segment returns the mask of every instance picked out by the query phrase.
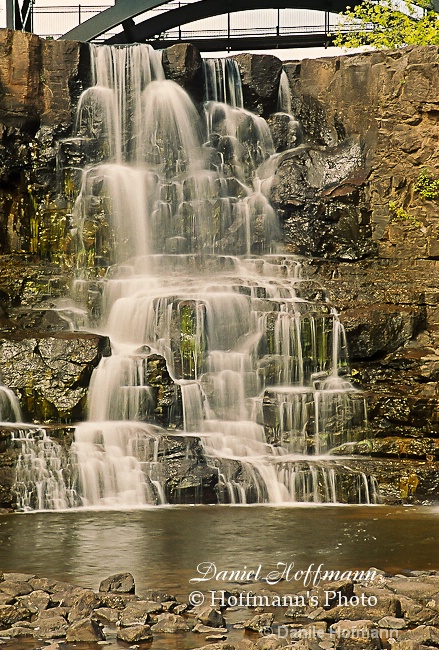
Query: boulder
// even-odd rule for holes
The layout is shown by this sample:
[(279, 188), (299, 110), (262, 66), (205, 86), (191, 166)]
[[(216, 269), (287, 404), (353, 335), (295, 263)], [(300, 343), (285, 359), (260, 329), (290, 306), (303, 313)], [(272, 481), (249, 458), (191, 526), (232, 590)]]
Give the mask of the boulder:
[(97, 642), (105, 640), (105, 636), (99, 624), (94, 619), (86, 618), (75, 622), (67, 629), (66, 640), (68, 642)]
[(76, 598), (70, 610), (68, 617), (69, 622), (72, 623), (78, 620), (89, 617), (93, 611), (100, 606), (101, 602), (100, 597), (91, 590), (82, 594)]
[(267, 630), (271, 629), (272, 624), (274, 619), (274, 615), (270, 613), (264, 613), (262, 614), (258, 614), (253, 617), (249, 620), (244, 623), (245, 629), (258, 632), (262, 632), (265, 634)]
[(344, 620), (351, 621), (364, 620), (377, 621), (386, 616), (400, 617), (401, 613), (401, 606), (399, 601), (396, 597), (390, 596), (382, 596), (376, 599), (377, 603), (374, 605), (364, 605), (360, 604), (354, 605), (338, 605), (328, 610), (321, 613), (316, 620), (335, 621), (335, 622)]
[(179, 43), (163, 50), (162, 61), (166, 77), (174, 81), (184, 88), (196, 102), (203, 102), (203, 92), (202, 59), (199, 51), (195, 46), (190, 43)]
[(27, 581), (9, 580), (5, 580), (0, 583), (0, 591), (10, 596), (14, 597), (21, 596), (29, 594), (33, 591), (32, 588)]
[(191, 628), (186, 619), (179, 615), (169, 613), (158, 614), (157, 621), (151, 628), (152, 632), (165, 633), (169, 633), (173, 634), (179, 631), (189, 631)]
[(220, 610), (215, 608), (208, 605), (203, 605), (195, 607), (192, 611), (192, 613), (195, 614), (197, 620), (204, 625), (215, 628), (221, 628), (225, 626), (225, 622), (222, 614)]
[[(61, 615), (55, 611), (45, 610), (45, 612), (41, 612), (37, 619), (33, 622), (32, 627), (33, 627), (35, 636), (42, 639), (52, 639), (65, 638), (69, 626), (65, 616)], [(48, 615), (42, 616), (46, 611)]]
[(150, 626), (146, 625), (136, 625), (118, 630), (117, 638), (127, 643), (143, 642), (147, 642), (152, 641), (153, 637)]
[(62, 332), (52, 335), (36, 334), (32, 336), (20, 335), (0, 339), (0, 372), (6, 384), (19, 396), (25, 419), (38, 422), (63, 421), (76, 421), (84, 418), (89, 381), (93, 370), (98, 364), (103, 355), (109, 355), (109, 343), (106, 337), (85, 333)]
[(282, 63), (277, 57), (267, 54), (252, 54), (247, 53), (234, 55), (232, 58), (237, 62), (241, 76), (243, 92), (244, 106), (249, 110), (259, 115), (267, 116), (277, 110), (277, 106), (279, 89), (280, 78), (282, 70)]
[(439, 647), (439, 629), (435, 625), (435, 627), (427, 625), (422, 625), (410, 630), (401, 633), (400, 637), (399, 637), (401, 641), (411, 641), (418, 643), (422, 645)]
[(11, 626), (19, 621), (28, 620), (32, 617), (32, 612), (24, 607), (17, 605), (10, 604), (12, 605), (0, 605), (0, 628), (6, 628)]
[(135, 586), (134, 577), (129, 573), (119, 573), (111, 576), (100, 582), (99, 589), (100, 592), (108, 592), (120, 594), (135, 594)]
[(37, 613), (48, 608), (50, 600), (50, 597), (48, 593), (42, 590), (36, 590), (28, 595), (17, 598), (17, 602), (28, 609), (34, 613)]
[(149, 605), (148, 601), (135, 601), (137, 602), (128, 603), (126, 607), (120, 613), (120, 625), (123, 627), (127, 627), (135, 625), (145, 625), (149, 618), (150, 605)]

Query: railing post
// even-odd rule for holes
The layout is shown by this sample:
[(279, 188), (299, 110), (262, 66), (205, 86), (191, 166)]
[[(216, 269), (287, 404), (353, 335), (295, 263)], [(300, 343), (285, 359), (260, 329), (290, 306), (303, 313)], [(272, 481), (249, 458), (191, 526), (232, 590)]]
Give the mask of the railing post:
[(278, 38), (280, 35), (280, 8), (278, 8), (277, 11), (277, 28), (276, 33)]
[(231, 49), (230, 39), (231, 37), (231, 17), (230, 12), (228, 12), (227, 17), (227, 23), (228, 41), (228, 51), (232, 50)]
[(81, 24), (81, 6), (79, 3), (78, 8), (78, 24)]
[[(181, 32), (181, 25), (179, 25), (178, 29), (178, 33), (179, 41), (183, 40), (182, 39)], [(178, 5), (179, 9), (181, 7), (181, 3), (179, 0)]]
[(10, 29), (15, 29), (15, 1), (13, 0), (6, 0), (6, 27)]
[(329, 12), (327, 11), (325, 11), (325, 34), (328, 35), (329, 33)]

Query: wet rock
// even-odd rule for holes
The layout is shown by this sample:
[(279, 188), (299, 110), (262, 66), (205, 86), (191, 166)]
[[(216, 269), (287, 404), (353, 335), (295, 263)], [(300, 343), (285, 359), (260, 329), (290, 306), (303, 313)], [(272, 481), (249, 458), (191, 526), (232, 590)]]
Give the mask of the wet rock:
[(403, 618), (399, 618), (387, 616), (378, 621), (378, 627), (383, 628), (396, 630), (405, 629), (407, 626), (407, 622)]
[(50, 611), (51, 610), (45, 610), (49, 614), (45, 616), (41, 616), (45, 612), (41, 612), (40, 616), (34, 621), (33, 626), (35, 636), (42, 639), (57, 639), (66, 637), (67, 631), (69, 627), (65, 617)]
[(149, 354), (145, 361), (144, 381), (146, 386), (151, 386), (153, 403), (150, 420), (165, 428), (172, 427), (180, 427), (182, 424), (182, 409), (181, 388), (174, 381), (169, 372), (166, 361), (162, 356), (155, 354)]
[(30, 628), (17, 626), (4, 630), (2, 630), (0, 634), (2, 637), (17, 638), (26, 637), (30, 637), (34, 636), (34, 631)]
[(256, 650), (256, 646), (254, 643), (247, 639), (242, 639), (244, 640), (239, 641), (237, 645), (235, 646), (235, 650)]
[(75, 603), (78, 597), (82, 595), (83, 589), (76, 587), (75, 588), (61, 584), (57, 584), (54, 592), (50, 594), (50, 602), (51, 606), (68, 607), (72, 607)]
[(391, 646), (395, 650), (420, 650), (420, 648), (425, 648), (425, 646), (422, 646), (418, 643), (414, 641), (404, 640), (406, 641), (397, 641)]
[(415, 598), (422, 601), (425, 604), (432, 597), (439, 593), (439, 577), (433, 576), (424, 576), (421, 578), (413, 578), (411, 577), (403, 578), (396, 576), (386, 580), (386, 587), (396, 594), (401, 594), (410, 598)]
[(399, 637), (401, 641), (412, 641), (421, 645), (434, 646), (439, 647), (439, 629), (436, 627), (425, 625), (421, 625), (412, 630), (401, 633), (400, 637)]
[(427, 438), (416, 439), (392, 437), (365, 440), (355, 443), (347, 443), (331, 450), (331, 454), (338, 455), (354, 454), (372, 456), (423, 459), (439, 457), (439, 444), (437, 439)]
[(32, 587), (34, 591), (50, 593), (54, 593), (58, 584), (57, 581), (45, 578), (33, 577), (29, 579), (29, 583)]
[(108, 339), (93, 334), (65, 332), (50, 336), (40, 335), (32, 337), (24, 337), (4, 338), (0, 340), (0, 371), (5, 382), (20, 398), (25, 419), (38, 422), (79, 420), (85, 418), (85, 407), (88, 387), (92, 371), (98, 364), (103, 355), (108, 353)]
[(208, 605), (202, 605), (194, 608), (192, 611), (198, 621), (204, 625), (215, 628), (221, 628), (225, 626), (225, 622), (222, 614), (220, 610), (215, 608)]
[(67, 642), (95, 642), (105, 640), (105, 637), (99, 624), (91, 618), (87, 618), (85, 619), (79, 620), (72, 624), (67, 630), (66, 639)]
[(227, 641), (223, 641), (225, 642), (215, 643), (209, 643), (208, 645), (204, 645), (200, 648), (197, 649), (199, 650), (236, 650), (236, 647), (230, 643), (227, 643)]
[(126, 627), (136, 625), (145, 625), (149, 618), (149, 613), (151, 609), (149, 602), (145, 601), (135, 601), (137, 602), (128, 603), (125, 609), (120, 612), (120, 623), (122, 627)]
[(0, 627), (11, 627), (15, 623), (19, 621), (28, 620), (31, 618), (32, 613), (27, 609), (23, 607), (16, 605), (0, 605)]
[(119, 630), (117, 634), (117, 638), (128, 643), (145, 642), (152, 641), (153, 637), (151, 629), (148, 625), (135, 625), (130, 627), (124, 628)]
[(152, 615), (157, 614), (162, 612), (169, 607), (172, 608), (173, 613), (177, 613), (178, 614), (183, 612), (176, 612), (174, 608), (175, 608), (176, 604), (174, 601), (169, 601), (165, 603), (160, 603), (153, 601), (139, 601), (142, 605), (144, 610), (148, 615)]
[(264, 637), (266, 638), (259, 639), (256, 643), (255, 647), (259, 650), (274, 650), (286, 647), (288, 643), (285, 639), (281, 639), (275, 634)]
[(48, 593), (42, 590), (36, 590), (28, 595), (17, 598), (17, 602), (34, 613), (36, 613), (46, 609), (49, 605), (50, 601), (50, 597)]
[(149, 601), (157, 602), (158, 603), (162, 603), (172, 601), (176, 601), (176, 597), (173, 595), (168, 593), (167, 591), (161, 590), (148, 589), (145, 593), (145, 599)]
[(68, 619), (70, 623), (89, 617), (94, 610), (98, 608), (101, 602), (99, 596), (92, 591), (87, 591), (79, 596), (75, 601), (69, 612)]
[(10, 572), (5, 572), (2, 576), (3, 580), (1, 581), (23, 582), (29, 582), (36, 577), (32, 574), (29, 574), (17, 572), (13, 572), (9, 573)]
[(340, 318), (345, 328), (348, 341), (349, 352), (352, 359), (365, 358), (370, 358), (378, 354), (388, 353), (394, 351), (413, 337), (422, 321), (422, 317), (419, 310), (408, 307), (399, 307), (391, 305), (377, 305), (343, 311)]
[(172, 634), (179, 631), (189, 631), (191, 628), (186, 619), (181, 616), (175, 614), (169, 613), (158, 614), (157, 621), (151, 628), (152, 632), (165, 633), (170, 633)]
[(363, 156), (358, 142), (354, 140), (344, 142), (333, 149), (323, 150), (305, 146), (290, 150), (281, 155), (271, 193), (271, 199), (277, 206), (284, 230), (284, 239), (290, 252), (307, 256), (315, 256), (341, 260), (358, 260), (373, 252), (373, 245), (370, 239), (370, 220), (364, 192), (365, 174), (363, 164)]
[(135, 586), (134, 577), (129, 573), (121, 573), (110, 576), (102, 581), (99, 586), (99, 592), (112, 592), (124, 594), (135, 594)]
[(124, 609), (129, 603), (138, 599), (134, 594), (126, 594), (110, 593), (100, 592), (100, 598), (102, 606), (120, 610)]
[(15, 597), (29, 594), (32, 592), (32, 588), (28, 582), (21, 581), (15, 580), (5, 580), (0, 583), (0, 591), (10, 596)]
[(280, 77), (282, 70), (282, 63), (278, 58), (272, 55), (250, 54), (239, 54), (232, 57), (237, 63), (240, 71), (242, 83), (244, 103), (245, 108), (260, 115), (266, 116), (276, 111), (277, 107)]
[(217, 634), (221, 633), (223, 634), (227, 633), (227, 628), (223, 628), (221, 627), (219, 628), (202, 624), (203, 623), (198, 623), (193, 627), (192, 632), (196, 633), (205, 634), (213, 634), (217, 633)]
[(270, 613), (266, 613), (262, 614), (258, 614), (244, 624), (245, 629), (259, 632), (263, 632), (265, 630), (270, 629), (274, 619), (274, 615)]
[(291, 116), (285, 113), (275, 113), (268, 118), (267, 122), (270, 128), (275, 148), (277, 152), (279, 152), (291, 149), (301, 144), (302, 134), (300, 124)]
[(94, 610), (94, 615), (101, 621), (105, 623), (109, 623), (114, 624), (118, 622), (120, 618), (120, 610), (109, 608), (111, 607), (99, 607)]
[(345, 599), (345, 598), (350, 599), (354, 594), (354, 583), (350, 580), (339, 580), (321, 584), (317, 590), (312, 592), (310, 596), (315, 595), (319, 603), (324, 603), (325, 608), (330, 608), (335, 605), (336, 605), (340, 598)]
[(439, 613), (436, 609), (425, 606), (413, 599), (402, 595), (398, 595), (401, 605), (402, 612), (405, 621), (411, 625), (419, 625), (423, 624), (439, 626)]
[[(378, 599), (375, 596), (376, 604), (361, 604), (361, 597), (357, 605), (338, 605), (320, 614), (316, 620), (337, 621), (346, 619), (351, 621), (364, 620), (376, 621), (386, 616), (400, 617), (402, 612), (400, 602), (396, 597), (383, 596)], [(363, 599), (365, 603), (367, 599)]]

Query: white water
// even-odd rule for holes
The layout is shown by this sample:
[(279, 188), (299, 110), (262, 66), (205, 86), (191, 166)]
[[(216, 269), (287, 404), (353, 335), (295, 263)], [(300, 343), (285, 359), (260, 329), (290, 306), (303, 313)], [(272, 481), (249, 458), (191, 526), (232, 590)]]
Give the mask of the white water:
[[(165, 502), (169, 484), (159, 461), (165, 436), (186, 434), (201, 439), (206, 463), (218, 471), (217, 499), (227, 502), (335, 502), (343, 496), (338, 469), (334, 460), (303, 454), (326, 454), (334, 445), (351, 440), (352, 431), (365, 423), (364, 401), (346, 379), (346, 348), (341, 325), (324, 300), (314, 300), (312, 283), (302, 279), (299, 260), (278, 251), (278, 219), (267, 195), (272, 180), (265, 175), (275, 151), (266, 121), (242, 109), (242, 92), (235, 63), (205, 63), (207, 93), (204, 114), (200, 117), (188, 96), (176, 83), (165, 80), (157, 55), (145, 45), (126, 48), (92, 47), (95, 85), (84, 93), (78, 108), (77, 137), (95, 143), (94, 154), (85, 170), (74, 213), (82, 277), (77, 282), (78, 293), (88, 290), (87, 276), (95, 266), (109, 266), (104, 283), (100, 329), (111, 338), (113, 356), (103, 359), (93, 376), (89, 398), (89, 421), (77, 427), (69, 464), (69, 487), (63, 500), (49, 495), (38, 507), (138, 507)], [(158, 389), (148, 380), (150, 353), (162, 355), (182, 397), (182, 422), (170, 416), (167, 431), (155, 425)], [(350, 501), (369, 502), (376, 500), (371, 479), (357, 472)], [(257, 171), (264, 162), (264, 183)], [(191, 459), (188, 445), (185, 460)]]

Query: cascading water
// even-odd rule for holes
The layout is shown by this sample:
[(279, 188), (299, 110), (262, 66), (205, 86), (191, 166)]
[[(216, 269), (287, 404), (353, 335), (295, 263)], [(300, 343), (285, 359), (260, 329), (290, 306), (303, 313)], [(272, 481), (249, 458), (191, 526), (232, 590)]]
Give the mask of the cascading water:
[[(47, 498), (20, 499), (23, 507), (132, 507), (167, 502), (167, 479), (162, 464), (164, 440), (170, 449), (176, 442), (199, 440), (202, 461), (217, 472), (216, 499), (226, 503), (275, 502), (373, 502), (376, 498), (372, 479), (358, 472), (351, 475), (346, 497), (346, 471), (326, 454), (335, 445), (350, 440), (355, 427), (365, 425), (365, 402), (347, 379), (347, 356), (342, 327), (324, 299), (321, 288), (302, 277), (299, 260), (278, 251), (279, 228), (276, 214), (268, 199), (271, 179), (267, 172), (274, 150), (267, 122), (243, 109), (238, 70), (234, 62), (205, 61), (206, 100), (201, 118), (186, 93), (174, 82), (165, 80), (158, 54), (144, 44), (126, 48), (92, 47), (95, 84), (83, 94), (78, 109), (77, 133), (68, 143), (88, 153), (74, 215), (80, 275), (76, 287), (79, 296), (87, 285), (87, 269), (108, 268), (104, 277), (100, 331), (111, 338), (112, 356), (104, 358), (93, 376), (89, 398), (89, 420), (77, 426), (62, 497), (54, 499), (47, 484)], [(164, 387), (153, 380), (164, 356), (170, 377), (162, 404), (166, 404), (166, 425), (158, 421), (157, 397)], [(19, 464), (19, 472), (32, 474), (32, 459)], [(265, 162), (263, 175), (257, 171)]]

